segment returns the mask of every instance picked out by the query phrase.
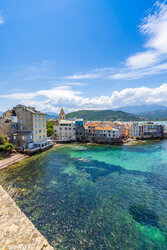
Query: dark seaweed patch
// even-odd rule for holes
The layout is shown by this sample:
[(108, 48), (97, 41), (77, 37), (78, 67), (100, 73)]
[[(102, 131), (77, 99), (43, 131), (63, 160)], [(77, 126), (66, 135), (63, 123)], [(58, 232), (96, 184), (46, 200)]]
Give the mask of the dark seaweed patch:
[(158, 227), (158, 221), (159, 219), (155, 212), (142, 205), (132, 205), (131, 207), (130, 205), (129, 211), (132, 216), (135, 220), (141, 224), (151, 226)]

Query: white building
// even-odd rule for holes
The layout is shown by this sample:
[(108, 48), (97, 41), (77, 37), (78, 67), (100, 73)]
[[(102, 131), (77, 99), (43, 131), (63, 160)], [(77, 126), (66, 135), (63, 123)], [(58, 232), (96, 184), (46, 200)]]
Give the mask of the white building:
[(71, 120), (58, 120), (56, 124), (54, 126), (54, 136), (57, 141), (63, 141), (61, 142), (70, 141), (75, 141), (76, 139), (76, 130), (75, 121)]

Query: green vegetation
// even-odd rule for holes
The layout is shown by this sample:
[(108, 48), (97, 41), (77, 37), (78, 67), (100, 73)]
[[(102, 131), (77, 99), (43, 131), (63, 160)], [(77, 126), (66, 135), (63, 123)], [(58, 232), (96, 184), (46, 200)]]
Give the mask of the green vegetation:
[(141, 117), (128, 113), (122, 111), (104, 110), (80, 110), (75, 112), (69, 113), (65, 116), (68, 118), (84, 118), (84, 120), (91, 120), (89, 121), (97, 120), (101, 121), (106, 120), (112, 120), (112, 121), (116, 120), (125, 121), (137, 121), (141, 120)]
[(2, 135), (0, 135), (0, 152), (4, 151), (11, 152), (12, 152), (12, 151), (14, 148), (13, 144), (8, 142), (6, 137)]
[(5, 157), (0, 157), (0, 160), (3, 160), (4, 158)]
[(10, 152), (11, 153), (14, 148), (13, 144), (11, 143), (6, 142), (4, 145), (0, 145), (0, 152), (5, 151)]
[(157, 110), (149, 112), (144, 112), (139, 115), (142, 116), (146, 119), (149, 120), (153, 120), (166, 121), (167, 119), (167, 110)]
[(53, 125), (53, 123), (51, 122), (47, 122), (47, 136), (52, 136), (54, 132)]

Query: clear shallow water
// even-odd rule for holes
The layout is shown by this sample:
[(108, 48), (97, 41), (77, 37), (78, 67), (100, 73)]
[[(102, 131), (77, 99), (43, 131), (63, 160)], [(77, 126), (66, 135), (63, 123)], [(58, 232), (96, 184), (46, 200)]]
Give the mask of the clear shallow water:
[(133, 146), (67, 146), (57, 149), (51, 150), (38, 156), (34, 157), (22, 164), (17, 165), (1, 172), (0, 183), (6, 188), (10, 185), (19, 189), (20, 193), (16, 200), (17, 203), (22, 210), (31, 220), (52, 245), (59, 249), (167, 249), (167, 140), (159, 142), (144, 143)]

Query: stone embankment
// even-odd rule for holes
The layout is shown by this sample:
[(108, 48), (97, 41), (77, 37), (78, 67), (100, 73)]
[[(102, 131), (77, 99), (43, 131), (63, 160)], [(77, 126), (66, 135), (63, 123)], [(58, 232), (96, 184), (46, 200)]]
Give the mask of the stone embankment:
[(21, 211), (6, 191), (0, 186), (0, 250), (53, 250), (53, 246), (52, 248), (47, 241), (34, 226), (31, 222)]

